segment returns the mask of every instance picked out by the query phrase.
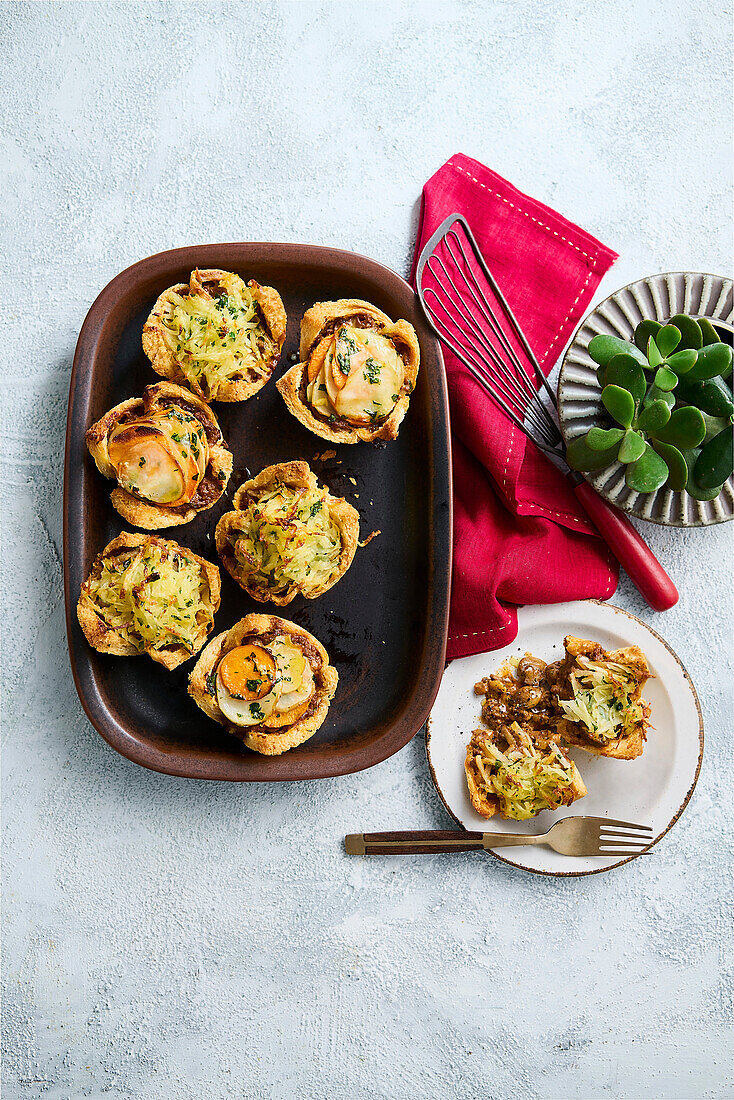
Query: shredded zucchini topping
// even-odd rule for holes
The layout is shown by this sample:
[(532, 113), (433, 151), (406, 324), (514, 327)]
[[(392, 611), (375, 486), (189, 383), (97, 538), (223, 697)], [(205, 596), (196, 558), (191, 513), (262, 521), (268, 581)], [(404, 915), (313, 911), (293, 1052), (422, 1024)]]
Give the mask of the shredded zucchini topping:
[(602, 664), (580, 655), (577, 660), (578, 667), (569, 676), (574, 698), (568, 700), (559, 698), (558, 702), (566, 718), (585, 727), (590, 737), (599, 742), (605, 743), (626, 735), (647, 718), (647, 706), (639, 697), (639, 679), (635, 677), (632, 670), (620, 662), (606, 661)]
[(342, 546), (340, 530), (332, 520), (327, 503), (328, 490), (323, 487), (293, 489), (278, 482), (255, 501), (251, 501), (230, 532), (235, 556), (249, 584), (270, 592), (284, 592), (294, 585), (306, 593), (316, 590), (328, 581), (338, 567)]
[(162, 319), (162, 329), (165, 340), (178, 366), (193, 388), (207, 399), (216, 399), (223, 384), (240, 380), (250, 372), (264, 378), (278, 349), (263, 323), (251, 291), (239, 276), (229, 273), (221, 278), (218, 297), (214, 298), (204, 293), (190, 293), (186, 296), (171, 291), (167, 310)]
[(141, 652), (147, 649), (160, 649), (180, 644), (193, 653), (205, 618), (208, 629), (214, 615), (203, 605), (202, 597), (206, 582), (198, 563), (167, 547), (149, 539), (141, 546), (103, 560), (100, 577), (90, 578), (88, 592), (97, 613), (110, 628), (120, 632)]
[(556, 742), (549, 742), (545, 749), (539, 750), (516, 722), (511, 727), (518, 741), (503, 752), (490, 738), (473, 739), (472, 746), (478, 750), (474, 756), (479, 781), (489, 795), (498, 799), (500, 812), (504, 817), (520, 821), (528, 820), (544, 810), (555, 810), (565, 803), (564, 794), (573, 782), (573, 764)]

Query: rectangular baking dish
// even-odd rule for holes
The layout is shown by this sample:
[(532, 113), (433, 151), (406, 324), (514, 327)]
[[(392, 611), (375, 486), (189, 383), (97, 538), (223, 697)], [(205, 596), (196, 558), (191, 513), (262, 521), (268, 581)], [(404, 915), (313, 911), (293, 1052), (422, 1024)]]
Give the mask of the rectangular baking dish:
[[(64, 564), (66, 617), (71, 668), (82, 705), (96, 730), (118, 752), (142, 766), (181, 777), (245, 781), (312, 779), (356, 772), (380, 762), (403, 747), (423, 725), (431, 708), (444, 667), (449, 605), (452, 524), (450, 439), (445, 375), (439, 346), (424, 321), (412, 289), (400, 276), (367, 258), (337, 249), (295, 244), (237, 243), (175, 249), (142, 260), (115, 277), (92, 305), (79, 335), (70, 384), (64, 472)], [(416, 327), (421, 347), (420, 375), (398, 440), (382, 447), (362, 443), (335, 447), (309, 433), (287, 411), (273, 380), (246, 403), (214, 405), (225, 437), (234, 455), (234, 473), (219, 504), (187, 525), (161, 532), (216, 563), (213, 530), (240, 483), (270, 463), (304, 458), (335, 495), (346, 497), (360, 511), (362, 538), (379, 529), (380, 535), (358, 550), (352, 567), (334, 588), (313, 602), (298, 597), (279, 613), (310, 630), (325, 646), (341, 678), (325, 724), (310, 741), (279, 757), (264, 757), (248, 750), (198, 709), (185, 690), (194, 659), (170, 673), (146, 657), (120, 658), (97, 653), (87, 643), (75, 618), (79, 591), (96, 554), (126, 526), (108, 501), (112, 485), (98, 473), (83, 441), (87, 427), (112, 406), (158, 380), (141, 348), (143, 323), (162, 289), (186, 280), (194, 267), (228, 269), (278, 289), (288, 312), (287, 338), (275, 378), (289, 365), (289, 355), (297, 350), (301, 316), (313, 302), (353, 296), (371, 301), (395, 319), (406, 318)], [(222, 569), (222, 600), (213, 631), (218, 634), (251, 611), (279, 609), (253, 602)]]

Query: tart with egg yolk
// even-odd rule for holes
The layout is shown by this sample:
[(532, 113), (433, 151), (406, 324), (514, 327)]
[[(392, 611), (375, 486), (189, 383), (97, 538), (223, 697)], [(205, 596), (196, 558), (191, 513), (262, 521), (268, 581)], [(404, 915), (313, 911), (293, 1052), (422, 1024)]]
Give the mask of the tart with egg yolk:
[(190, 676), (189, 693), (202, 711), (253, 750), (264, 755), (279, 755), (307, 741), (323, 724), (338, 683), (338, 674), (330, 664), (327, 652), (316, 638), (296, 624), (275, 616), (250, 614), (227, 631), (213, 638), (202, 652)]
[(396, 439), (417, 379), (420, 361), (420, 350), (414, 327), (404, 319), (394, 322), (374, 305), (359, 299), (343, 299), (338, 301), (317, 303), (305, 313), (301, 324), (300, 360), (278, 380), (277, 386), (290, 412), (314, 434), (335, 443), (350, 443)]
[(99, 652), (119, 656), (135, 656), (145, 653), (170, 671), (199, 651), (213, 628), (214, 616), (220, 605), (220, 570), (186, 547), (154, 535), (123, 532), (97, 555), (87, 579), (82, 586), (77, 608), (78, 621), (90, 645)]
[(351, 565), (359, 540), (359, 512), (344, 499), (332, 496), (326, 487), (320, 485), (306, 461), (293, 461), (268, 467), (237, 490), (233, 501), (235, 510), (222, 516), (216, 527), (216, 545), (222, 564), (239, 585), (256, 601), (287, 605), (299, 593), (311, 600), (331, 589)]
[(143, 349), (155, 371), (169, 380), (188, 387), (204, 401), (237, 402), (247, 400), (260, 390), (270, 378), (281, 352), (285, 338), (287, 319), (282, 300), (276, 290), (251, 280), (245, 283), (239, 275), (219, 269), (196, 270), (191, 273), (189, 283), (175, 284), (160, 295), (144, 326), (142, 337)]
[(183, 388), (165, 381), (147, 387), (141, 399), (131, 399), (118, 404), (87, 430), (86, 443), (97, 467), (104, 476), (118, 482), (111, 494), (111, 503), (126, 521), (144, 530), (155, 530), (188, 523), (200, 512), (212, 507), (225, 489), (232, 469), (232, 455), (225, 443), (216, 417), (208, 405)]

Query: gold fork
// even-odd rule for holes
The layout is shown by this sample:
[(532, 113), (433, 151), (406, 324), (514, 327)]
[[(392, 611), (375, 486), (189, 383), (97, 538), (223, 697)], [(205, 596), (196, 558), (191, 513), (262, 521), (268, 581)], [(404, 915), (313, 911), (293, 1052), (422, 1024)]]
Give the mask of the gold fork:
[(563, 819), (553, 824), (547, 832), (540, 835), (496, 832), (422, 831), (404, 831), (349, 835), (345, 837), (346, 852), (351, 855), (443, 853), (493, 849), (499, 847), (546, 844), (559, 853), (571, 856), (592, 856), (611, 857), (643, 854), (653, 840), (651, 827), (609, 818), (575, 816)]

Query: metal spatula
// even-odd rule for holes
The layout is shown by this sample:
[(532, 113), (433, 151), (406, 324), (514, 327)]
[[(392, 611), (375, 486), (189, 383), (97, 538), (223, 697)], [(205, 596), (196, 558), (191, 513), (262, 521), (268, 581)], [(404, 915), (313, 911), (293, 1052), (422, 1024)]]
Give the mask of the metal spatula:
[(650, 606), (659, 612), (670, 608), (679, 600), (676, 586), (628, 519), (616, 508), (602, 499), (585, 479), (566, 464), (564, 443), (556, 420), (556, 398), (526, 338), (487, 265), (465, 218), (454, 213), (440, 225), (423, 248), (416, 269), (416, 289), (430, 327), (520, 430), (564, 471), (593, 524)]

